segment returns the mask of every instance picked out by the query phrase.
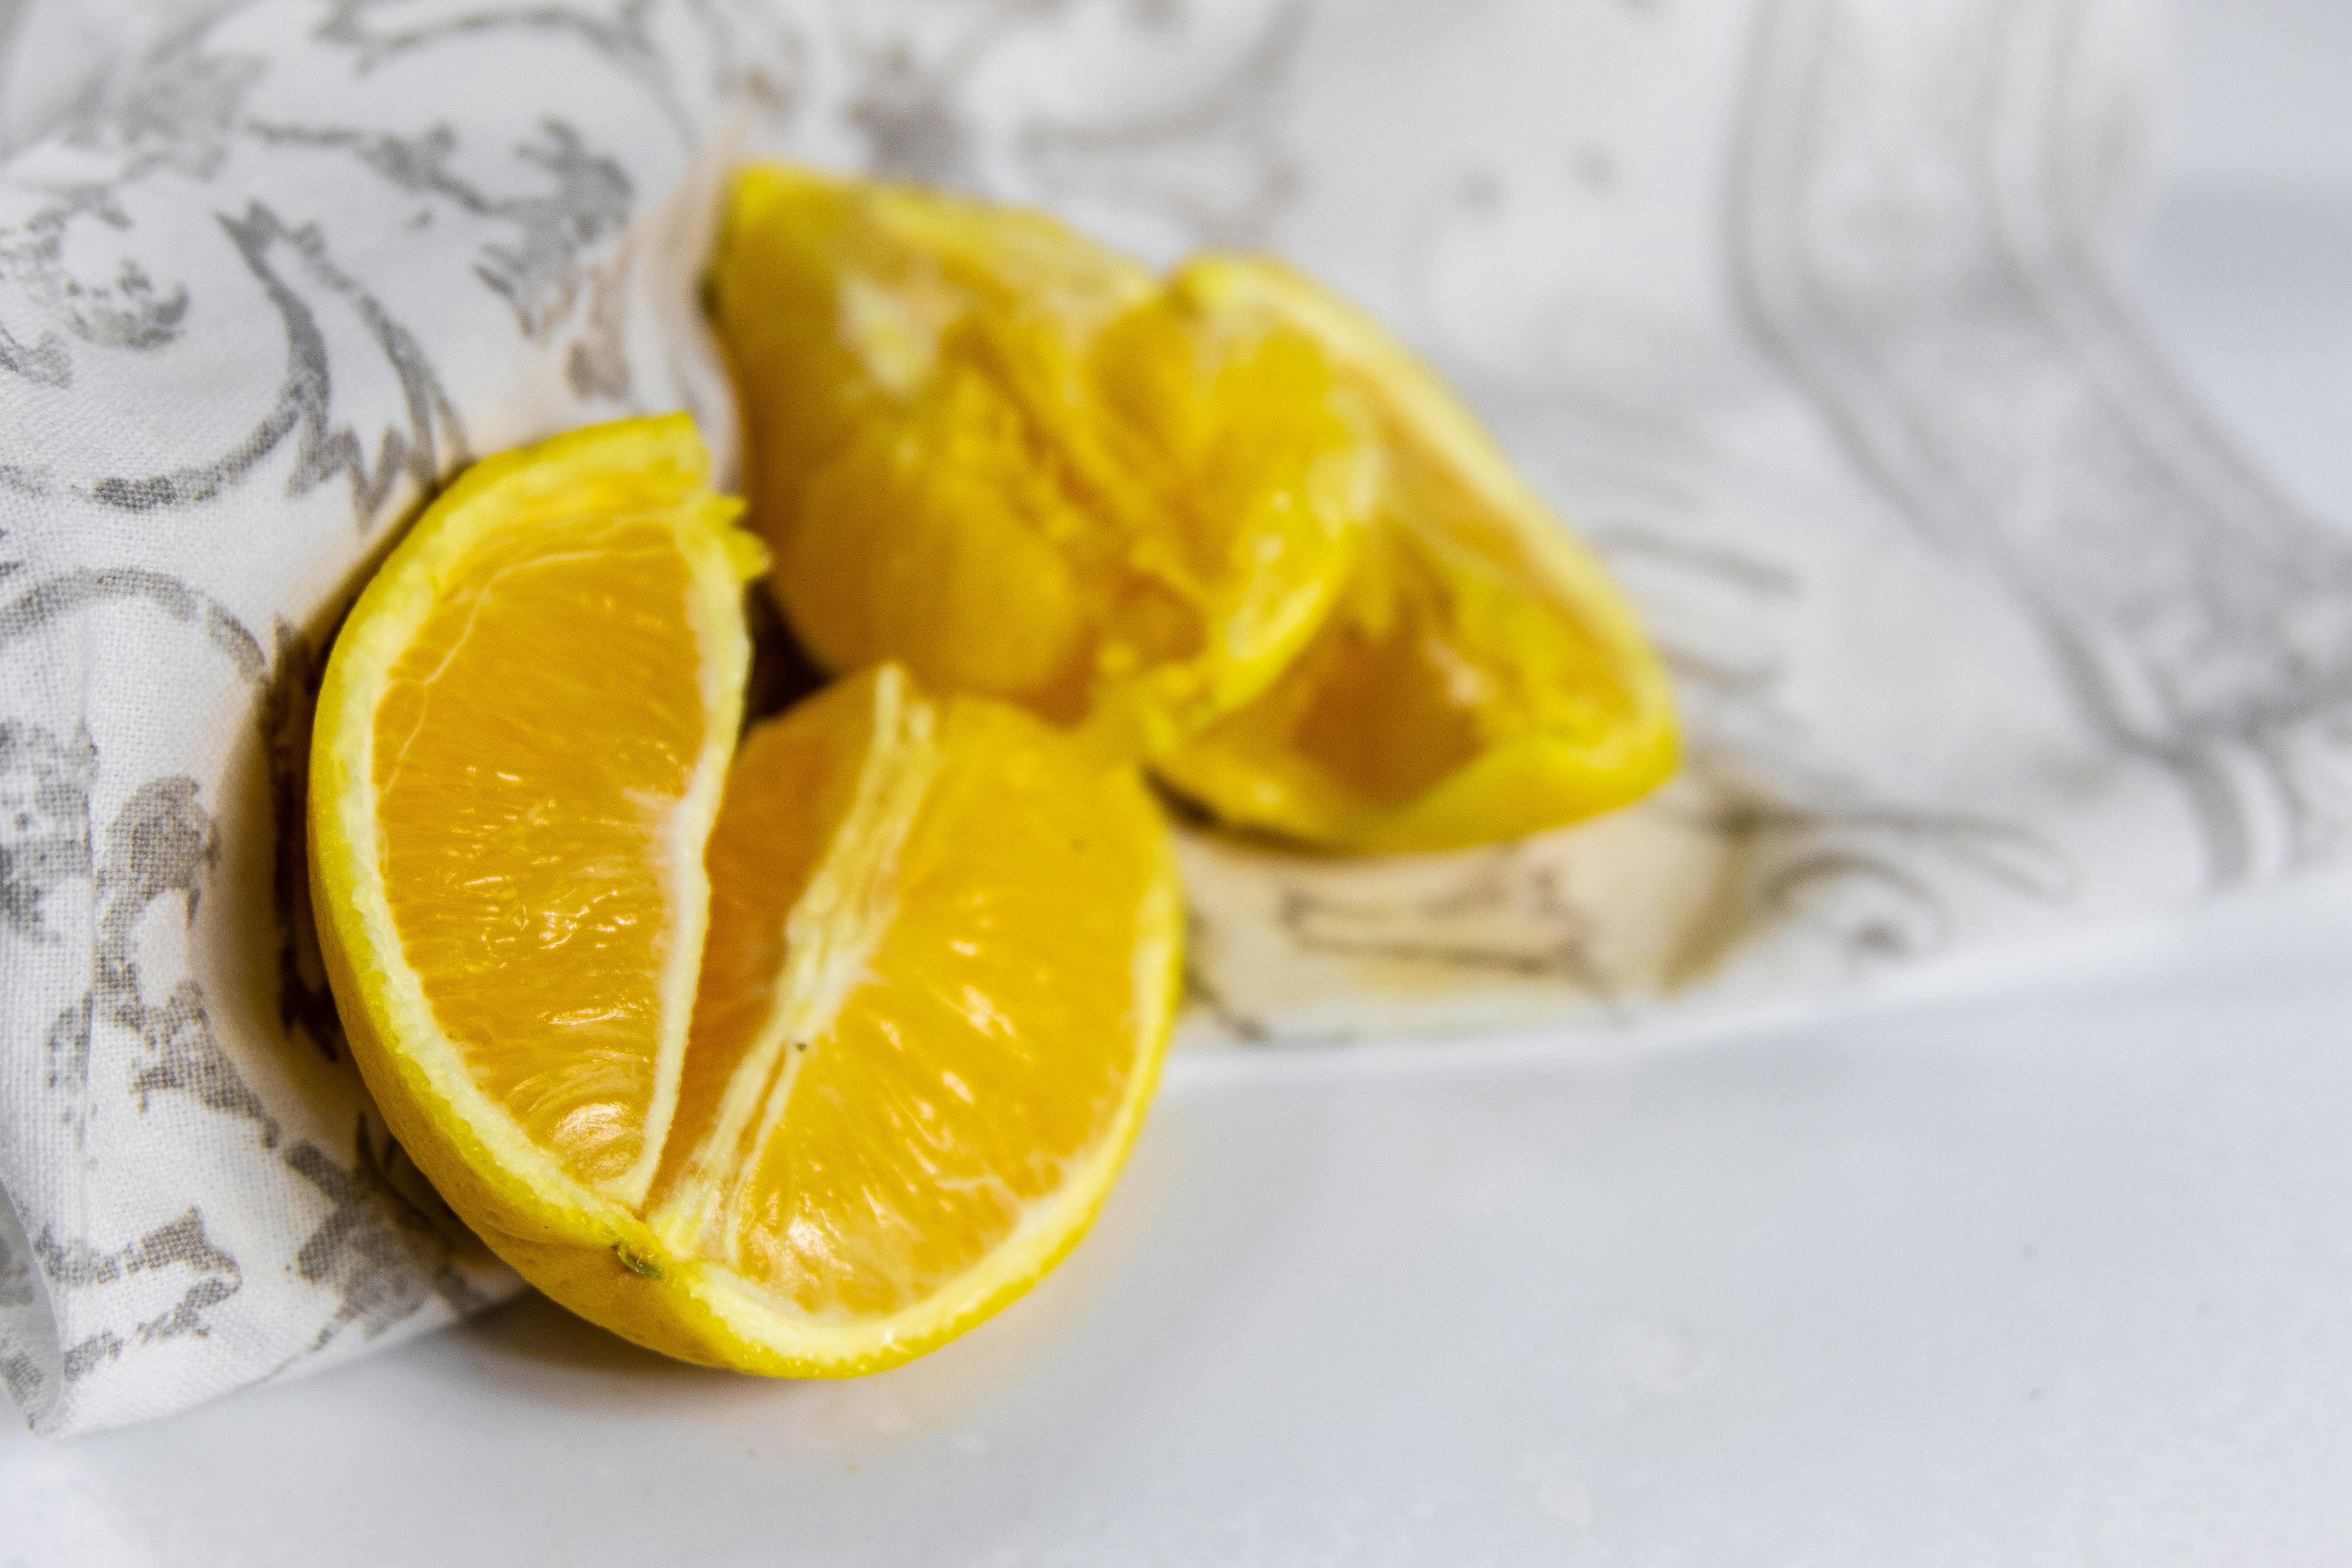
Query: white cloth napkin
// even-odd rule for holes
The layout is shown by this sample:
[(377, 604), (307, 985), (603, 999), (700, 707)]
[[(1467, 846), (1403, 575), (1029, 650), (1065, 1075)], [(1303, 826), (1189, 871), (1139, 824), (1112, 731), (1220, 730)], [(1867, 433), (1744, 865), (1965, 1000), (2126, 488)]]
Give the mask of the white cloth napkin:
[(1491, 852), (1375, 863), (1311, 862), (1192, 838), (1194, 1035), (1273, 1040), (1428, 1031), (1537, 1017), (1602, 1023), (1670, 1005), (1805, 992), (1868, 967), (2187, 898), (2329, 859), (2347, 824), (2352, 549), (2281, 504), (2176, 393), (2113, 299), (2105, 268), (2145, 191), (2164, 78), (2161, 15), (2131, 0), (29, 0), (0, 73), (0, 1373), (37, 1428), (71, 1433), (149, 1416), (394, 1342), (515, 1288), (415, 1179), (352, 1076), (310, 941), (299, 833), (308, 701), (336, 616), (429, 487), (475, 456), (620, 414), (691, 407), (728, 453), (732, 413), (693, 300), (715, 189), (730, 157), (761, 149), (1034, 201), (1160, 262), (1204, 245), (1278, 248), (1370, 307), (1459, 380), (1532, 475), (1615, 563), (1674, 663), (1693, 743), (1687, 775), (1652, 803), (1582, 829)]

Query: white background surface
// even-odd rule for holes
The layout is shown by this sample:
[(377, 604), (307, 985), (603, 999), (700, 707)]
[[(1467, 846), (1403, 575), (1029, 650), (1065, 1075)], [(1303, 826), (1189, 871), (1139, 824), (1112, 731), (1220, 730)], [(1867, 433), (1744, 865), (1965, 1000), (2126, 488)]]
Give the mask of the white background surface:
[[(0, 1564), (766, 1563), (890, 1564), (2154, 1564), (2352, 1563), (2352, 889), (2311, 889), (2025, 957), (1898, 982), (1826, 1020), (1574, 1051), (1540, 1041), (1294, 1057), (1182, 1059), (1097, 1236), (1033, 1297), (959, 1344), (898, 1373), (851, 1384), (772, 1385), (663, 1363), (531, 1301), (370, 1363), (131, 1430), (51, 1447), (0, 1422)], [(2189, 79), (2177, 175), (2134, 276), (2184, 374), (2305, 505), (2352, 526), (2352, 14), (2339, 0), (2207, 0), (2188, 8)]]
[(531, 1301), (383, 1358), (149, 1426), (62, 1445), (0, 1440), (1, 1561), (42, 1563), (1433, 1564), (2324, 1564), (2352, 1556), (2352, 1213), (2347, 1210), (2352, 1042), (2342, 954), (2352, 895), (2313, 889), (2155, 931), (2120, 933), (1998, 973), (1950, 973), (1820, 1022), (1566, 1057), (1540, 1045), (1181, 1061), (1097, 1234), (1030, 1299), (960, 1342), (900, 1372), (852, 1384), (776, 1385), (666, 1363)]

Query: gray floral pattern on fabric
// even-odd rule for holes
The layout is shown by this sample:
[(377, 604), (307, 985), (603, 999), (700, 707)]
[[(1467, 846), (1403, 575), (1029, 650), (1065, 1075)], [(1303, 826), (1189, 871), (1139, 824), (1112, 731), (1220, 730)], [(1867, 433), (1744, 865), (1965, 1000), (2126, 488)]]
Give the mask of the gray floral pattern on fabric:
[[(759, 7), (696, 3), (463, 13), (434, 7), (278, 3), (227, 8), (213, 22), (165, 37), (9, 166), (0, 184), (0, 365), (40, 394), (91, 397), (95, 419), (47, 403), (16, 411), (1, 489), (49, 510), (10, 519), (0, 572), (0, 956), (10, 980), (8, 1035), (0, 1053), (0, 1181), (30, 1237), (0, 1260), (0, 1367), (23, 1406), (50, 1430), (107, 1424), (312, 1363), (498, 1299), (513, 1282), (453, 1218), (372, 1116), (349, 1063), (311, 937), (300, 836), (309, 714), (332, 618), (380, 528), (472, 457), (471, 424), (442, 367), (451, 342), (476, 357), (483, 331), (547, 361), (557, 396), (585, 407), (680, 395), (632, 363), (644, 311), (642, 190), (676, 184), (706, 132), (708, 82), (749, 80), (744, 63), (695, 55), (761, 22)], [(588, 39), (615, 70), (548, 82), (528, 133), (496, 145), (475, 139), (419, 82), (455, 58), (559, 32)], [(434, 212), (467, 237), (438, 276), (473, 305), (438, 349), (421, 331), (412, 257), (447, 254)], [(207, 391), (163, 420), (112, 426), (100, 410), (123, 375), (198, 375)], [(130, 1146), (157, 1142), (215, 1171), (190, 1191), (131, 1173)], [(614, 152), (581, 127), (632, 124), (630, 104), (646, 103), (664, 134)], [(361, 232), (371, 188), (381, 204), (425, 202), (427, 222)], [(355, 86), (323, 120), (303, 90), (318, 69), (351, 71)], [(255, 572), (293, 566), (299, 578), (249, 622)], [(35, 1204), (60, 1175), (104, 1197)], [(240, 1359), (215, 1350), (225, 1312), (240, 1322)], [(252, 719), (226, 731), (207, 714), (244, 708)], [(141, 544), (107, 520), (148, 520)]]
[(40, 921), (40, 900), (54, 886), (91, 874), (88, 795), (96, 759), (86, 735), (64, 741), (36, 725), (0, 721), (0, 921), (19, 938), (56, 941)]
[[(217, 457), (149, 478), (100, 478), (89, 487), (92, 499), (129, 511), (181, 507), (208, 501), (239, 483), (290, 436), (297, 441), (295, 466), (285, 485), (296, 497), (341, 476), (349, 479), (353, 514), (362, 526), (374, 519), (395, 482), (427, 485), (440, 473), (436, 435), (459, 461), (467, 451), (457, 416), (413, 335), (328, 258), (323, 238), (313, 226), (291, 228), (271, 209), (255, 202), (241, 217), (221, 216), (220, 225), (283, 321), (288, 365), (274, 405), (232, 449)], [(332, 374), (317, 310), (275, 259), (282, 247), (300, 279), (356, 313), (399, 376), (404, 395), (404, 427), (381, 430), (373, 462), (357, 430), (332, 423)]]

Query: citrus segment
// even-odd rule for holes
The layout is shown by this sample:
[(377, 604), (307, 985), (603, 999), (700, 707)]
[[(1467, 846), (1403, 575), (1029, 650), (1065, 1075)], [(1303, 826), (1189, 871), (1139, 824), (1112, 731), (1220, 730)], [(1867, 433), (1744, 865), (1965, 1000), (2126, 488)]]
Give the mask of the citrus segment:
[(774, 591), (803, 641), (833, 669), (898, 658), (936, 689), (1000, 696), (1063, 726), (1087, 726), (1105, 751), (1137, 755), (1163, 750), (1262, 689), (1315, 630), (1351, 559), (1370, 480), (1359, 432), (1314, 338), (1272, 313), (1219, 312), (1038, 215), (766, 166), (740, 178), (714, 279), (714, 305), (746, 408), (753, 521), (775, 551)]
[(1263, 694), (1155, 764), (1162, 780), (1222, 820), (1326, 847), (1363, 851), (1434, 850), (1508, 838), (1577, 820), (1639, 797), (1673, 769), (1676, 731), (1667, 681), (1634, 616), (1597, 561), (1568, 532), (1452, 394), (1374, 324), (1273, 262), (1214, 258), (1192, 263), (1178, 281), (1214, 312), (1279, 317), (1315, 337), (1361, 407), (1385, 462), (1370, 527), (1336, 605), (1304, 651)]
[[(651, 1218), (667, 1255), (700, 1266), (713, 1307), (808, 1370), (900, 1359), (1009, 1300), (1076, 1239), (1125, 1155), (1155, 1079), (1175, 1000), (1181, 911), (1165, 829), (1132, 770), (1106, 767), (1020, 710), (980, 700), (930, 700), (897, 666), (852, 679), (746, 737), (710, 846), (713, 910), (686, 1100)], [(816, 858), (755, 847), (778, 815), (806, 811), (821, 800), (828, 839)]]
[(362, 598), (339, 645), (321, 702), (320, 860), (331, 927), (375, 958), (369, 999), (437, 1090), (464, 1102), (486, 1142), (535, 1153), (578, 1187), (624, 1204), (642, 1196), (654, 1173), (685, 1047), (706, 908), (699, 848), (717, 808), (748, 656), (739, 584), (757, 549), (728, 525), (735, 507), (708, 493), (701, 446), (684, 417), (591, 430), (476, 466), (435, 504)]

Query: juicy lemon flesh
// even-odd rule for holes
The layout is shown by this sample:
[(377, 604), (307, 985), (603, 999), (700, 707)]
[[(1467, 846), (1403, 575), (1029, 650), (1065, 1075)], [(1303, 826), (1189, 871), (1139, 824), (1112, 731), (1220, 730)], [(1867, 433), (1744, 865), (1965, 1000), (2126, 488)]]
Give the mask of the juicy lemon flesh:
[[(387, 886), (408, 964), (424, 979), (427, 1001), (478, 1083), (578, 1178), (595, 1186), (619, 1183), (637, 1165), (653, 1102), (666, 975), (677, 945), (667, 824), (687, 799), (705, 736), (694, 653), (671, 629), (686, 618), (690, 583), (664, 522), (614, 521), (582, 529), (556, 525), (488, 540), (460, 566), (468, 584), (438, 605), (394, 668), (376, 722), (374, 765)], [(623, 616), (568, 616), (570, 605), (600, 600), (631, 606)], [(615, 733), (598, 721), (618, 705), (636, 720)], [(562, 1041), (561, 1052), (516, 1049), (523, 1042)]]
[(1182, 921), (1167, 829), (1138, 775), (1018, 710), (980, 699), (933, 699), (895, 666), (847, 679), (736, 742), (748, 648), (741, 594), (761, 552), (704, 487), (702, 448), (680, 418), (604, 427), (477, 466), (431, 508), (356, 605), (331, 662), (313, 753), (312, 861), (327, 962), (362, 1069), (394, 1132), (460, 1215), (531, 1281), (581, 1314), (668, 1354), (771, 1374), (845, 1375), (894, 1364), (957, 1334), (1024, 1290), (1082, 1235), (1124, 1160), (1154, 1083), (1174, 1010)]
[(836, 670), (896, 658), (935, 689), (1001, 697), (1127, 756), (1161, 752), (1263, 689), (1327, 613), (1355, 549), (1370, 487), (1361, 436), (1320, 345), (1272, 313), (1220, 312), (1037, 215), (771, 166), (740, 176), (715, 275), (714, 306), (747, 412), (753, 521), (776, 552), (772, 587), (799, 636), (821, 662)]
[(1215, 309), (1277, 312), (1318, 336), (1361, 405), (1385, 461), (1367, 539), (1336, 605), (1302, 654), (1258, 698), (1156, 763), (1162, 780), (1221, 820), (1323, 848), (1370, 852), (1438, 850), (1506, 839), (1573, 822), (1639, 798), (1674, 769), (1676, 725), (1664, 677), (1628, 605), (1456, 401), (1374, 325), (1273, 263), (1210, 258), (1187, 269), (1189, 287)]
[[(982, 700), (929, 700), (895, 666), (842, 684), (745, 738), (710, 846), (713, 911), (684, 1100), (651, 1221), (669, 1251), (730, 1271), (812, 1321), (853, 1323), (922, 1312), (1018, 1236), (1079, 1224), (1122, 1152), (1157, 1068), (1172, 1001), (1178, 905), (1164, 826), (1132, 770), (1106, 767), (1022, 710)], [(770, 822), (823, 801), (832, 832), (820, 856), (771, 838)]]
[(415, 612), (373, 693), (366, 763), (380, 883), (404, 967), (472, 1085), (574, 1182), (616, 1196), (641, 1194), (649, 1182), (684, 1035), (701, 921), (698, 838), (713, 809), (732, 707), (715, 698), (708, 664), (740, 657), (740, 626), (710, 608), (708, 579), (737, 572), (722, 541), (732, 508), (702, 489), (699, 445), (687, 427), (630, 433), (604, 451), (575, 437), (488, 505), (455, 490), (457, 529), (434, 529), (439, 592), (393, 607)]
[[(713, 1143), (721, 1107), (776, 1010), (793, 950), (799, 949), (802, 991), (816, 981), (855, 982), (873, 931), (854, 931), (850, 922), (858, 915), (887, 912), (887, 888), (853, 886), (838, 876), (810, 898), (809, 885), (857, 799), (865, 759), (872, 746), (872, 706), (850, 683), (838, 683), (793, 709), (793, 724), (770, 720), (748, 733), (730, 767), (729, 786), (705, 854), (710, 884), (710, 912), (673, 1132), (655, 1187), (655, 1202), (723, 1198), (726, 1174), (751, 1151), (760, 1084), (739, 1088), (731, 1138)], [(815, 963), (817, 947), (837, 931), (862, 937), (842, 964)], [(801, 998), (801, 1009), (837, 1007), (838, 994)], [(788, 942), (787, 926), (799, 914), (798, 942)], [(852, 907), (860, 894), (879, 908), (868, 910)]]

